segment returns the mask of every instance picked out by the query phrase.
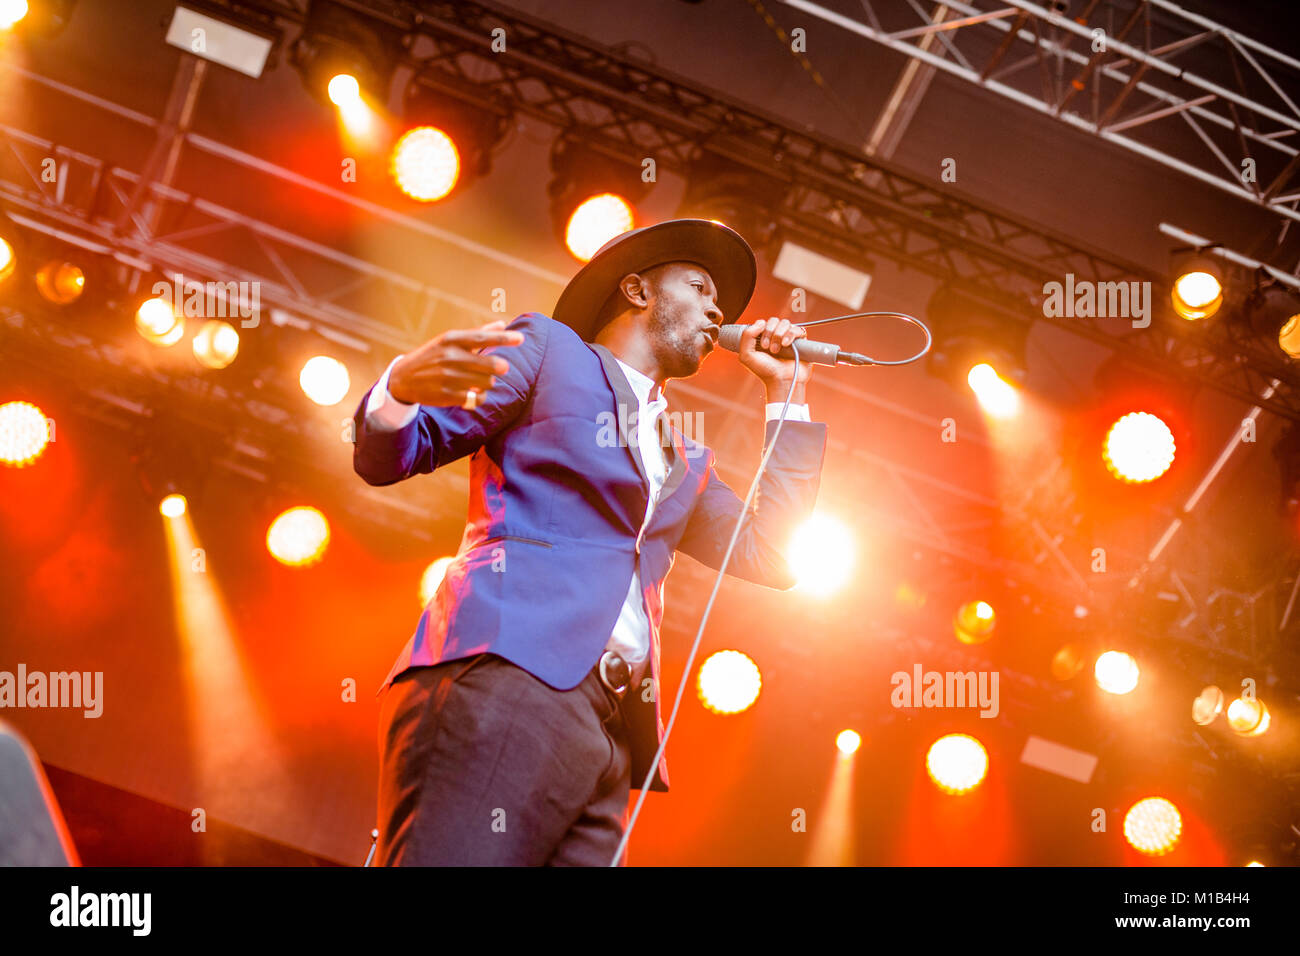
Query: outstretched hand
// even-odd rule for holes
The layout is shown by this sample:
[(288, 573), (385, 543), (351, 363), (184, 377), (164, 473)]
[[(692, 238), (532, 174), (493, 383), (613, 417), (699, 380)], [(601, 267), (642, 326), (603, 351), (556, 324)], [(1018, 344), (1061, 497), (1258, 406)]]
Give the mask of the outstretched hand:
[(512, 346), (521, 344), (525, 338), (520, 331), (506, 331), (507, 321), (496, 320), (474, 330), (447, 330), (406, 355), (393, 366), (389, 376), (388, 391), (397, 401), (435, 406), (452, 406), (473, 407), (478, 395), (489, 390), (496, 383), (496, 377), (509, 371), (507, 360), (499, 355), (480, 355), (482, 349), (495, 346)]

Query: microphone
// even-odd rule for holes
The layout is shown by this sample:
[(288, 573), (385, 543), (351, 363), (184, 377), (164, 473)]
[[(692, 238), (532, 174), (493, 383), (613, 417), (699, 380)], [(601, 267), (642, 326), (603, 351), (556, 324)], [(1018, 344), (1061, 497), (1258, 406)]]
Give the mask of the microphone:
[[(843, 365), (860, 366), (873, 364), (867, 356), (857, 353), (841, 351), (837, 345), (800, 338), (794, 341), (791, 346), (784, 346), (775, 356), (784, 359), (793, 359), (797, 351), (801, 362), (828, 366)], [(730, 351), (738, 353), (742, 336), (747, 325), (732, 323), (720, 327), (712, 326), (718, 330), (718, 345)], [(763, 354), (774, 354), (766, 351)]]

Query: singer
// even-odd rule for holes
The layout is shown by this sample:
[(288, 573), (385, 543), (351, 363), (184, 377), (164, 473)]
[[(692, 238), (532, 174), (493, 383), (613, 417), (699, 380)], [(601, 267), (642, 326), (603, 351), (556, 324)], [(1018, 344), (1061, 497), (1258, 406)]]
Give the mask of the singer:
[[(754, 254), (741, 235), (713, 221), (684, 219), (632, 230), (605, 244), (565, 287), (551, 318), (535, 312), (470, 331), (448, 331), (393, 361), (355, 410), (354, 470), (370, 485), (386, 486), (472, 455), (468, 520), (458, 553), (382, 686), (377, 861), (382, 865), (608, 865), (622, 837), (630, 788), (642, 785), (660, 741), (659, 632), (663, 582), (678, 550), (718, 569), (744, 504), (717, 475), (712, 451), (665, 424), (665, 382), (695, 374), (715, 345), (719, 327), (740, 319), (757, 281)], [(728, 573), (772, 588), (789, 589), (795, 582), (781, 552), (795, 525), (812, 514), (820, 479), (827, 426), (810, 420), (804, 392), (812, 368), (775, 355), (806, 332), (786, 319), (768, 318), (745, 327), (738, 358), (766, 387), (767, 443), (792, 386), (791, 404), (729, 564)], [(619, 408), (625, 411), (618, 445), (597, 438)], [(668, 790), (667, 761), (659, 761), (650, 789)]]

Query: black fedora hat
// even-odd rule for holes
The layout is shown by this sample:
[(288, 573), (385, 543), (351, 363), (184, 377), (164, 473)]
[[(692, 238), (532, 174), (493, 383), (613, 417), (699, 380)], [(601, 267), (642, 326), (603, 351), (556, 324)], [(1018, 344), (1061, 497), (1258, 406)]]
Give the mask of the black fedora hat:
[(586, 341), (592, 341), (599, 330), (598, 320), (602, 308), (626, 274), (640, 272), (668, 262), (681, 261), (696, 263), (708, 271), (718, 291), (717, 304), (723, 315), (723, 324), (734, 322), (741, 316), (753, 293), (756, 282), (756, 262), (754, 253), (743, 237), (728, 227), (712, 220), (696, 219), (675, 219), (631, 230), (616, 237), (600, 248), (592, 258), (567, 284), (552, 314), (553, 318), (570, 326)]

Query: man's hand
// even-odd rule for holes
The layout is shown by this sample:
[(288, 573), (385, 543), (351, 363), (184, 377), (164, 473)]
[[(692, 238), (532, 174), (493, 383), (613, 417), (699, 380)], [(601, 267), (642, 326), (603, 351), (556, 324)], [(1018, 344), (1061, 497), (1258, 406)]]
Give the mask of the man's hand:
[[(739, 352), (740, 362), (764, 382), (768, 402), (784, 402), (795, 377), (793, 359), (776, 359), (775, 354), (798, 338), (806, 338), (807, 330), (787, 320), (772, 317), (765, 320), (757, 320), (749, 324), (742, 334)], [(805, 404), (804, 387), (811, 374), (811, 362), (801, 361), (791, 403)]]
[[(473, 330), (452, 330), (442, 333), (406, 355), (393, 366), (388, 379), (389, 393), (399, 402), (439, 406), (459, 406), (472, 408), (478, 396), (495, 385), (495, 376), (508, 372), (509, 364), (499, 355), (486, 356), (478, 354), (480, 349), (501, 345), (520, 345), (524, 335), (517, 331), (505, 331), (506, 321), (498, 320)], [(477, 393), (466, 404), (470, 391)]]

